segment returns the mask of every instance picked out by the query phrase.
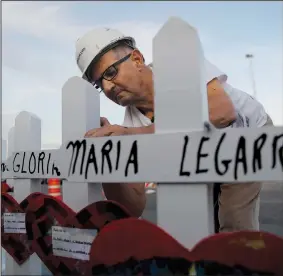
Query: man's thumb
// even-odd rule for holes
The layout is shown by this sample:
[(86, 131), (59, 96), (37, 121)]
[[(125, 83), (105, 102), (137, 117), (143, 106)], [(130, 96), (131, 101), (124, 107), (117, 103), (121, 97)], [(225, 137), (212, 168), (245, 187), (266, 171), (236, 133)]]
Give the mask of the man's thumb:
[(100, 123), (101, 127), (108, 125), (110, 125), (110, 123), (107, 118), (103, 117), (100, 117)]

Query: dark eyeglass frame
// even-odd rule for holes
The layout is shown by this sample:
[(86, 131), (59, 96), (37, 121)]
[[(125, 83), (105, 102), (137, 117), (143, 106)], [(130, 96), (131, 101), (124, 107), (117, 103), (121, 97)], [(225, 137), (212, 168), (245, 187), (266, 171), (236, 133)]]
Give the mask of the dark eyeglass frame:
[[(95, 81), (92, 82), (92, 85), (96, 88), (100, 90), (99, 92), (101, 93), (103, 91), (102, 80), (104, 79), (108, 81), (110, 81), (114, 79), (117, 75), (119, 70), (118, 70), (117, 66), (129, 59), (132, 54), (132, 52), (121, 59), (117, 61), (108, 67), (102, 74), (100, 78)], [(113, 68), (115, 72), (115, 74), (111, 77), (106, 77), (106, 72), (111, 68)]]

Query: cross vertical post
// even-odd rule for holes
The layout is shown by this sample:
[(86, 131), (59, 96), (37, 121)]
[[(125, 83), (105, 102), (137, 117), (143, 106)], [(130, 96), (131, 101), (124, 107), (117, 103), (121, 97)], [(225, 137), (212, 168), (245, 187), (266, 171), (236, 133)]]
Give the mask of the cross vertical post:
[[(62, 140), (63, 148), (65, 142), (73, 140), (73, 141), (83, 139), (85, 133), (91, 129), (100, 127), (100, 101), (99, 92), (89, 83), (78, 77), (71, 77), (65, 84), (62, 89)], [(71, 208), (77, 212), (89, 204), (102, 199), (101, 187), (101, 183), (79, 183), (63, 180), (63, 201)], [(79, 160), (81, 160), (82, 156), (78, 156)]]
[[(8, 157), (9, 159), (12, 155), (15, 149), (15, 126), (14, 126), (9, 130), (8, 135), (8, 142), (7, 153), (7, 157), (6, 162), (8, 162)], [(10, 187), (14, 187), (14, 179), (7, 179), (7, 183)]]
[[(154, 38), (153, 43), (153, 64), (154, 80), (155, 102), (155, 133), (183, 132), (198, 131), (203, 130), (204, 122), (209, 122), (208, 113), (207, 93), (204, 72), (204, 58), (200, 41), (196, 30), (184, 21), (178, 18), (172, 17), (167, 21)], [(212, 185), (208, 185), (204, 183), (196, 184), (183, 183), (158, 184), (157, 195), (157, 215), (158, 225), (170, 234), (186, 247), (191, 248), (201, 239), (213, 233), (213, 210)]]
[[(9, 133), (8, 152), (9, 156), (13, 151), (26, 151), (41, 150), (41, 120), (35, 115), (25, 111), (20, 112), (15, 119), (15, 126)], [(7, 275), (41, 275), (42, 263), (38, 256), (34, 253), (25, 263), (20, 266), (7, 254), (6, 271)], [(14, 194), (13, 196), (19, 203), (29, 195), (34, 192), (41, 192), (41, 185), (39, 179), (11, 179), (14, 187)], [(20, 165), (20, 169), (27, 170), (28, 164), (28, 160), (15, 160), (15, 166)], [(12, 268), (11, 263), (14, 263)], [(11, 184), (10, 180), (8, 183)]]

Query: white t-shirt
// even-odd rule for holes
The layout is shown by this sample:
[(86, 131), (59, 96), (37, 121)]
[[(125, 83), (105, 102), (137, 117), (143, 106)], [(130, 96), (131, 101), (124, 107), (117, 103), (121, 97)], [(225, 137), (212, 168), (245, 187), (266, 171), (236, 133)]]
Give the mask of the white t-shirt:
[[(233, 87), (226, 82), (228, 78), (226, 74), (222, 72), (215, 66), (209, 62), (210, 61), (205, 60), (205, 70), (207, 83), (213, 79), (218, 78), (227, 94), (229, 95), (234, 106), (237, 112), (237, 121), (230, 127), (261, 127), (266, 123), (267, 119), (267, 115), (263, 106), (258, 101), (253, 98), (248, 94), (240, 90)], [(130, 106), (126, 108), (125, 114), (124, 121), (123, 125), (129, 127), (135, 127), (148, 126), (152, 124), (151, 120), (142, 114), (135, 106)]]

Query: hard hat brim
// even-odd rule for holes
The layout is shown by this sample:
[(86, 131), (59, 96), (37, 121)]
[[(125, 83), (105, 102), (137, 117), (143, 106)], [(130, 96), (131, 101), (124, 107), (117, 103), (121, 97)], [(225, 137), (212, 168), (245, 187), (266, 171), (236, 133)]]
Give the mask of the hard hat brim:
[(105, 47), (100, 50), (92, 60), (83, 73), (82, 76), (83, 79), (89, 82), (91, 82), (91, 79), (89, 78), (89, 74), (93, 66), (103, 55), (109, 51), (114, 48), (122, 42), (125, 41), (125, 44), (134, 49), (136, 48), (135, 45), (135, 40), (131, 37), (124, 37), (113, 41)]

